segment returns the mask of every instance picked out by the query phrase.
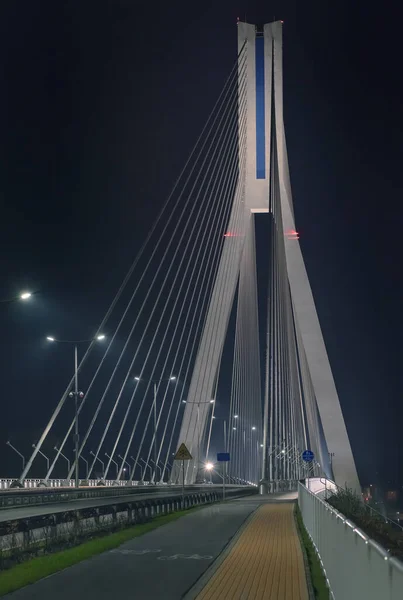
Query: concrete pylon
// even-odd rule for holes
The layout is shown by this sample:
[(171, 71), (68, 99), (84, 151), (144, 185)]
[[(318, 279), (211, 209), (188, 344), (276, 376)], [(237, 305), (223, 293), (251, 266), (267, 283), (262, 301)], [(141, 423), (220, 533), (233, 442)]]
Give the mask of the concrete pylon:
[[(225, 239), (223, 249), (199, 347), (188, 395), (189, 401), (185, 409), (178, 442), (184, 442), (194, 457), (187, 465), (185, 481), (190, 484), (195, 482), (202, 457), (203, 441), (216, 379), (239, 275), (246, 232), (250, 229), (249, 225), (252, 213), (266, 213), (274, 211), (270, 202), (272, 181), (274, 175), (278, 186), (279, 206), (273, 218), (283, 235), (278, 255), (283, 257), (281, 268), (287, 284), (287, 300), (292, 308), (296, 328), (303, 346), (304, 358), (309, 374), (309, 384), (312, 388), (328, 450), (333, 454), (333, 471), (337, 485), (360, 491), (359, 481), (350, 444), (300, 247), (298, 236), (288, 234), (296, 231), (284, 128), (283, 109), (282, 23), (278, 21), (259, 27), (246, 23), (238, 22), (238, 46), (240, 50), (246, 46), (246, 102), (247, 114), (245, 160), (235, 195), (228, 228), (237, 234)], [(265, 431), (266, 455), (270, 444), (269, 420), (274, 413), (265, 406)], [(290, 418), (290, 426), (305, 421), (295, 417), (292, 409), (285, 405), (281, 419)], [(298, 371), (289, 367), (291, 353), (284, 353), (283, 367)], [(290, 392), (285, 377), (281, 392), (284, 396)], [(179, 469), (175, 468), (171, 480), (179, 479)], [(276, 400), (265, 393), (266, 403)], [(302, 387), (307, 383), (299, 382)], [(273, 164), (276, 170), (273, 176)]]

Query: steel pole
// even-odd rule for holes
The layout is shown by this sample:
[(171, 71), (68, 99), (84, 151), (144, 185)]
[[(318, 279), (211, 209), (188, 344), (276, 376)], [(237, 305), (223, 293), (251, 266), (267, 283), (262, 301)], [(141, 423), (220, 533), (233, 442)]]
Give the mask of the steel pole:
[(154, 462), (155, 466), (154, 479), (154, 483), (156, 483), (157, 471), (156, 473), (157, 457), (157, 385), (155, 381), (154, 384)]
[(182, 460), (182, 510), (184, 510), (184, 500), (185, 482), (185, 477), (184, 460)]
[[(223, 501), (225, 501), (225, 485), (227, 461), (223, 462)], [(224, 430), (224, 444), (225, 452), (227, 452), (227, 435), (226, 426), (226, 422), (225, 419), (223, 424)]]
[(75, 361), (75, 415), (75, 487), (79, 489), (79, 435), (78, 412), (78, 348), (76, 343), (75, 345), (74, 359)]

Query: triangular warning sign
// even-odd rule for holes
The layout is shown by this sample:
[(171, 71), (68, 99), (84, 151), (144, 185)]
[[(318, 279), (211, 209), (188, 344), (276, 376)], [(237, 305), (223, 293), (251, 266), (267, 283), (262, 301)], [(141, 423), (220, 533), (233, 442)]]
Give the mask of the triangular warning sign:
[(192, 460), (192, 456), (184, 443), (182, 443), (177, 451), (175, 455), (174, 460)]

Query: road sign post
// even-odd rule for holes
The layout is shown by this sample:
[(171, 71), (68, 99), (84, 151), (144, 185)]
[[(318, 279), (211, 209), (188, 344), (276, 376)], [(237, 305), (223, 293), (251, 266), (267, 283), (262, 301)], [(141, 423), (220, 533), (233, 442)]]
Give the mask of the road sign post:
[(310, 488), (309, 465), (313, 460), (314, 458), (314, 453), (310, 450), (305, 450), (302, 454), (302, 458), (303, 460), (306, 464), (306, 472), (308, 483), (308, 491)]
[(175, 455), (174, 460), (180, 460), (182, 463), (182, 509), (184, 509), (184, 499), (185, 481), (185, 477), (184, 464), (186, 460), (192, 460), (192, 456), (184, 443), (182, 443), (178, 449)]
[(230, 460), (230, 454), (226, 452), (224, 453), (218, 453), (217, 456), (217, 462), (222, 462), (222, 468), (223, 488), (223, 501), (225, 501), (225, 488), (226, 470), (226, 466), (227, 464)]

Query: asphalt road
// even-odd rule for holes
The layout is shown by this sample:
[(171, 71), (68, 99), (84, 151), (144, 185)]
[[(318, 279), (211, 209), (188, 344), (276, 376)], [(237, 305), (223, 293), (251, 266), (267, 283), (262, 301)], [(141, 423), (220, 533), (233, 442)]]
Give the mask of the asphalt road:
[(261, 501), (258, 495), (204, 508), (124, 544), (118, 548), (83, 562), (7, 596), (11, 600), (72, 600), (72, 598), (84, 598), (88, 600), (110, 600), (114, 598), (136, 600), (180, 600), (188, 590), (213, 562), (249, 515), (258, 507)]

